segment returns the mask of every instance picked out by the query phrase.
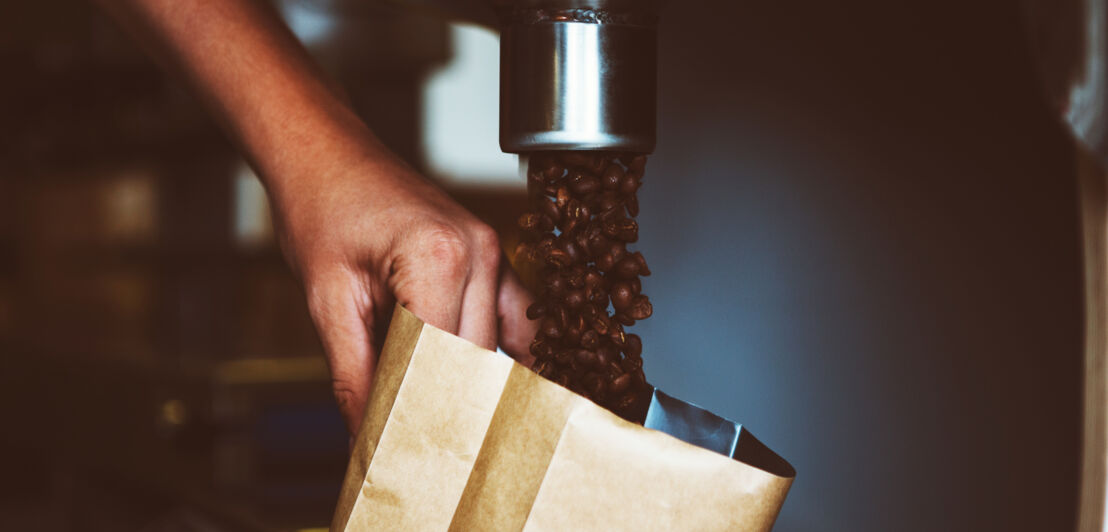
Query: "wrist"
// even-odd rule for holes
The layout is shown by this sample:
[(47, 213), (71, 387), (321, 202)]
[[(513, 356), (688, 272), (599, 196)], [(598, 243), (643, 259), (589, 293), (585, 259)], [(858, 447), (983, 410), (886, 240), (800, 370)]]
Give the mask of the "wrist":
[(383, 189), (380, 182), (396, 174), (388, 169), (397, 165), (394, 157), (350, 109), (340, 104), (328, 106), (313, 102), (300, 112), (292, 113), (259, 129), (247, 144), (247, 151), (276, 211), (281, 214), (306, 204), (318, 204), (321, 199), (332, 194), (353, 193), (355, 186), (364, 193), (370, 189)]

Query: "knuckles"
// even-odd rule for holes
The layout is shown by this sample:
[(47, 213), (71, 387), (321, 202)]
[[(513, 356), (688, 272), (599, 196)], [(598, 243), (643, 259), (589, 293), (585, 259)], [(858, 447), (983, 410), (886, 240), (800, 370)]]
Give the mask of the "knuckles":
[(489, 226), (482, 223), (473, 229), (474, 239), (474, 248), (473, 253), (475, 261), (481, 268), (495, 268), (499, 265), (501, 253), (501, 249), (499, 237), (495, 230)]
[(452, 277), (464, 277), (469, 269), (471, 251), (463, 235), (455, 229), (449, 226), (436, 224), (424, 229), (416, 242), (429, 256), (433, 263), (447, 272)]
[(447, 224), (436, 223), (422, 229), (416, 239), (416, 245), (423, 250), (436, 265), (444, 270), (449, 276), (458, 278), (467, 276), (471, 270), (495, 267), (499, 264), (500, 248), (498, 234), (486, 224), (478, 222), (464, 228), (460, 228)]

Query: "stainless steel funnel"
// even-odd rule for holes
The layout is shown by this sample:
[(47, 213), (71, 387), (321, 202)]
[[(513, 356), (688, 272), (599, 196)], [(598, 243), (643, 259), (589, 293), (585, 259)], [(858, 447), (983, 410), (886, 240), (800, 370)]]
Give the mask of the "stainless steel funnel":
[(648, 153), (654, 150), (656, 125), (656, 45), (657, 1), (525, 1), (500, 6), (501, 37), (500, 144), (503, 151), (515, 153), (549, 150), (600, 150)]

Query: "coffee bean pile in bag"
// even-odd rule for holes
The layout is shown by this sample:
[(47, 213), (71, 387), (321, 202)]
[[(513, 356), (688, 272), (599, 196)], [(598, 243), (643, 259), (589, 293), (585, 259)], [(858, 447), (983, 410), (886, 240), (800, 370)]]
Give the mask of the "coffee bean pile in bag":
[(532, 369), (544, 377), (570, 389), (625, 417), (647, 385), (642, 368), (642, 343), (640, 337), (624, 330), (653, 313), (648, 297), (642, 294), (640, 276), (651, 275), (642, 253), (627, 250), (627, 245), (638, 240), (638, 225), (634, 218), (639, 210), (637, 196), (646, 163), (646, 156), (567, 151), (532, 155), (528, 169), (529, 210), (518, 222), (525, 235), (516, 256), (539, 269), (540, 290), (538, 301), (527, 310), (528, 319), (540, 319), (540, 329), (529, 350), (537, 358)]

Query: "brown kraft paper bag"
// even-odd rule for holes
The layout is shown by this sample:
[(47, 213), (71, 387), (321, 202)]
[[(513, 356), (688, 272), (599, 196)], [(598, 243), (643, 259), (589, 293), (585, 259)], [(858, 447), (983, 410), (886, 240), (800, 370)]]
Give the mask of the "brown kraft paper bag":
[[(332, 525), (332, 531), (399, 531), (690, 530), (770, 531), (794, 477), (790, 466), (755, 440), (749, 447), (744, 436), (735, 435), (736, 451), (730, 456), (693, 445), (662, 432), (627, 422), (592, 402), (537, 375), (510, 358), (485, 349), (426, 324), (398, 304), (381, 355), (365, 419), (357, 436)], [(759, 452), (769, 456), (769, 467), (749, 465)]]

